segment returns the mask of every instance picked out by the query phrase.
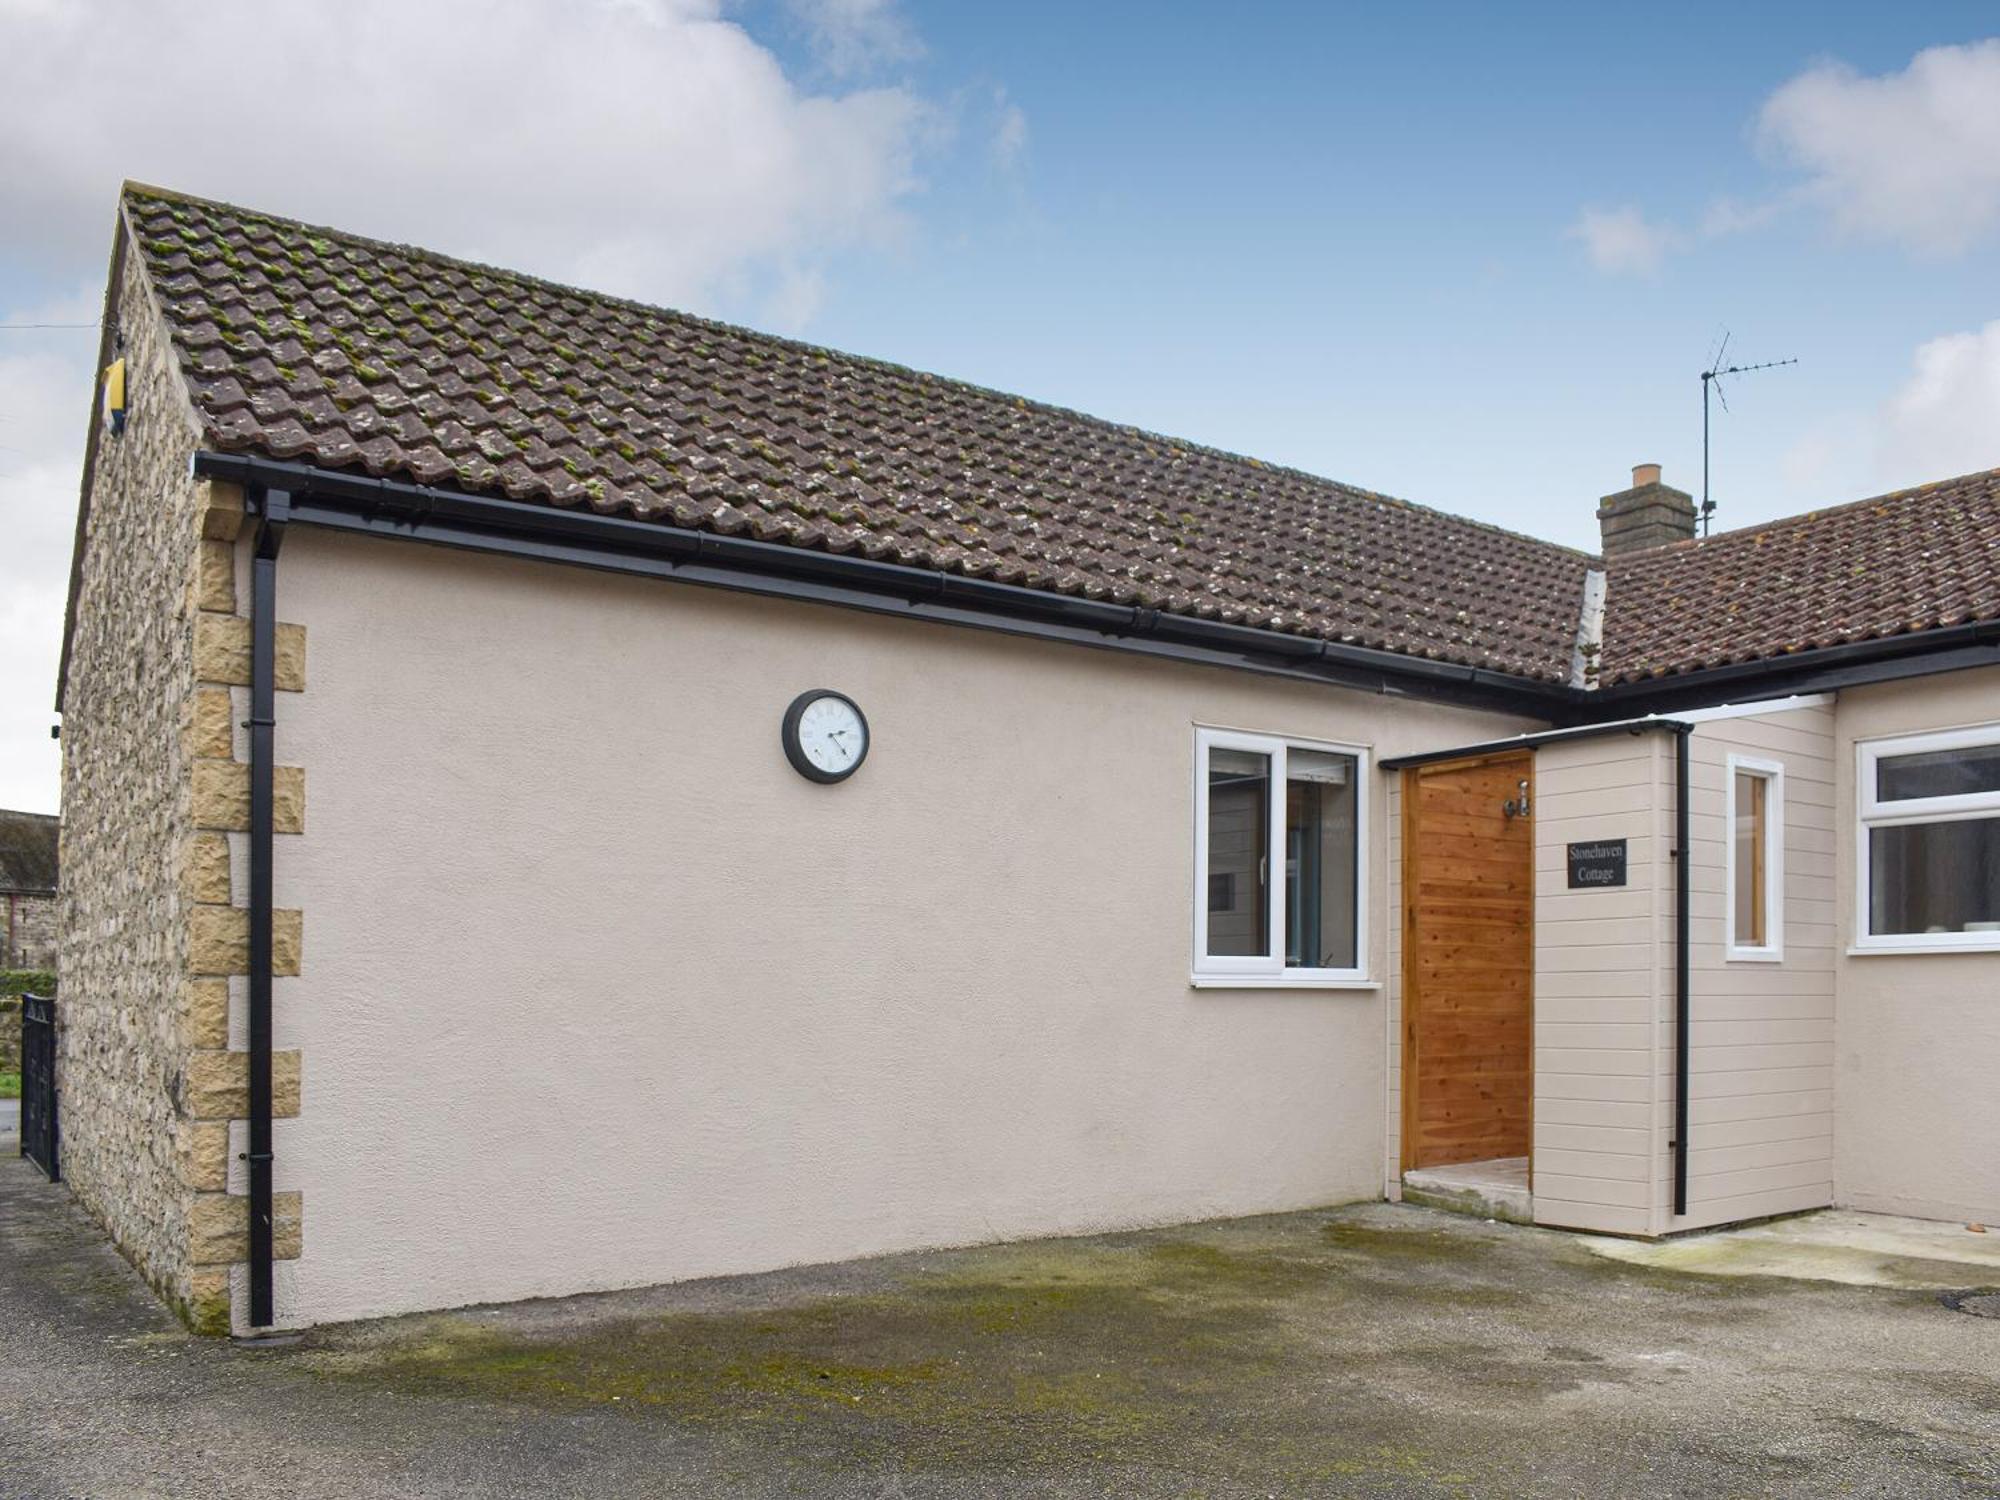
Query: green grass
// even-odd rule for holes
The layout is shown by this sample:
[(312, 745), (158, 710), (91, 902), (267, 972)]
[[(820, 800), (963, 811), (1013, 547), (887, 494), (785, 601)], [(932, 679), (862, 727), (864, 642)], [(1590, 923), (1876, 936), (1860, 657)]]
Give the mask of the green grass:
[(0, 1099), (16, 1099), (20, 1097), (21, 1079), (19, 1072), (0, 1071)]

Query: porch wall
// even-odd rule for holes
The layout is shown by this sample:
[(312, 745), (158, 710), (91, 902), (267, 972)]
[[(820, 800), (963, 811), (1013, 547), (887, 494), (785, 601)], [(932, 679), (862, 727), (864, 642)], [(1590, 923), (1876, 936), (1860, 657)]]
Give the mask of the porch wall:
[[(1671, 929), (1671, 877), (1664, 867), (1662, 775), (1671, 794), (1671, 745), (1666, 736), (1649, 732), (1552, 743), (1537, 750), (1535, 781), (1535, 933), (1533, 1202), (1538, 1224), (1632, 1234), (1656, 1233), (1658, 1157), (1655, 1138), (1660, 1089), (1655, 1054), (1659, 1019), (1671, 1013), (1671, 970), (1665, 990), (1648, 939), (1663, 918)], [(1568, 843), (1628, 839), (1628, 885), (1574, 892), (1566, 888)]]
[[(1675, 933), (1671, 892), (1661, 908), (1658, 946), (1665, 1001), (1659, 1021), (1654, 1220), (1659, 1232), (1672, 1232), (1824, 1206), (1833, 1201), (1833, 1107), (1835, 876), (1833, 709), (1828, 706), (1702, 723), (1692, 733), (1690, 787), (1690, 1141), (1688, 1214), (1671, 1215), (1674, 1045), (1672, 993)], [(1781, 961), (1729, 960), (1725, 917), (1726, 785), (1731, 754), (1783, 765), (1783, 920)], [(1672, 819), (1672, 745), (1661, 737), (1666, 782), (1659, 806)]]

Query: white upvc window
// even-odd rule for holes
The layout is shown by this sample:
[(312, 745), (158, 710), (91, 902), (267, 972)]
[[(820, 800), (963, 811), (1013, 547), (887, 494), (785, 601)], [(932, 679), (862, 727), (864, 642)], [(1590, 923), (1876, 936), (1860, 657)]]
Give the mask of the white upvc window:
[(1857, 745), (1858, 798), (1856, 951), (2000, 951), (2000, 723), (1977, 727), (1863, 742)]
[(1368, 753), (1363, 747), (1205, 728), (1196, 731), (1194, 798), (1193, 982), (1198, 986), (1360, 987), (1367, 984), (1367, 905)]
[(1784, 875), (1784, 821), (1783, 764), (1734, 754), (1726, 760), (1725, 819), (1725, 889), (1726, 957), (1728, 961), (1777, 962), (1783, 959)]

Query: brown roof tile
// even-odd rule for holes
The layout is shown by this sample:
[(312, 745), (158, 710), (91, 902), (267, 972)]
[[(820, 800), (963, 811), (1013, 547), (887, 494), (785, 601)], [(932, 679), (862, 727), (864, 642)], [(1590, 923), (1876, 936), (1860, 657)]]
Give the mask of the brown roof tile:
[(2000, 470), (1996, 469), (1697, 540), (1610, 558), (1601, 678), (1606, 685), (1779, 656), (1818, 647), (1885, 638), (1942, 627), (2000, 619)]
[(165, 313), (210, 446), (242, 451), (930, 567), (1037, 588), (1242, 623), (1550, 681), (1567, 677), (1586, 555), (1374, 493), (951, 380), (344, 234), (136, 188), (124, 199), (129, 224)]
[(933, 568), (1019, 585), (1240, 623), (1554, 682), (1567, 681), (1586, 568), (1608, 568), (1601, 682), (1612, 685), (2000, 616), (2000, 470), (1601, 562), (1583, 553), (1350, 486), (940, 377), (355, 236), (137, 187), (126, 190), (125, 214), (165, 313), (209, 446)]

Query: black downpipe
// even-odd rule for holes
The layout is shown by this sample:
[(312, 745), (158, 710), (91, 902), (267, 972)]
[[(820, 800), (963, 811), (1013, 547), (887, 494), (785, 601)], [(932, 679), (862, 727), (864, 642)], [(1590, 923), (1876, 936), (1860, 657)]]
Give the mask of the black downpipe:
[(1675, 913), (1676, 967), (1674, 1151), (1674, 1215), (1681, 1216), (1687, 1213), (1689, 1165), (1689, 1094), (1691, 1018), (1690, 987), (1690, 771), (1692, 726), (1678, 723), (1675, 727)]
[(277, 563), (289, 509), (289, 495), (278, 490), (252, 495), (261, 518), (252, 561), (252, 647), (250, 707), (249, 980), (248, 1177), (249, 1181), (250, 1325), (261, 1330), (274, 1322), (272, 1055), (275, 654)]

